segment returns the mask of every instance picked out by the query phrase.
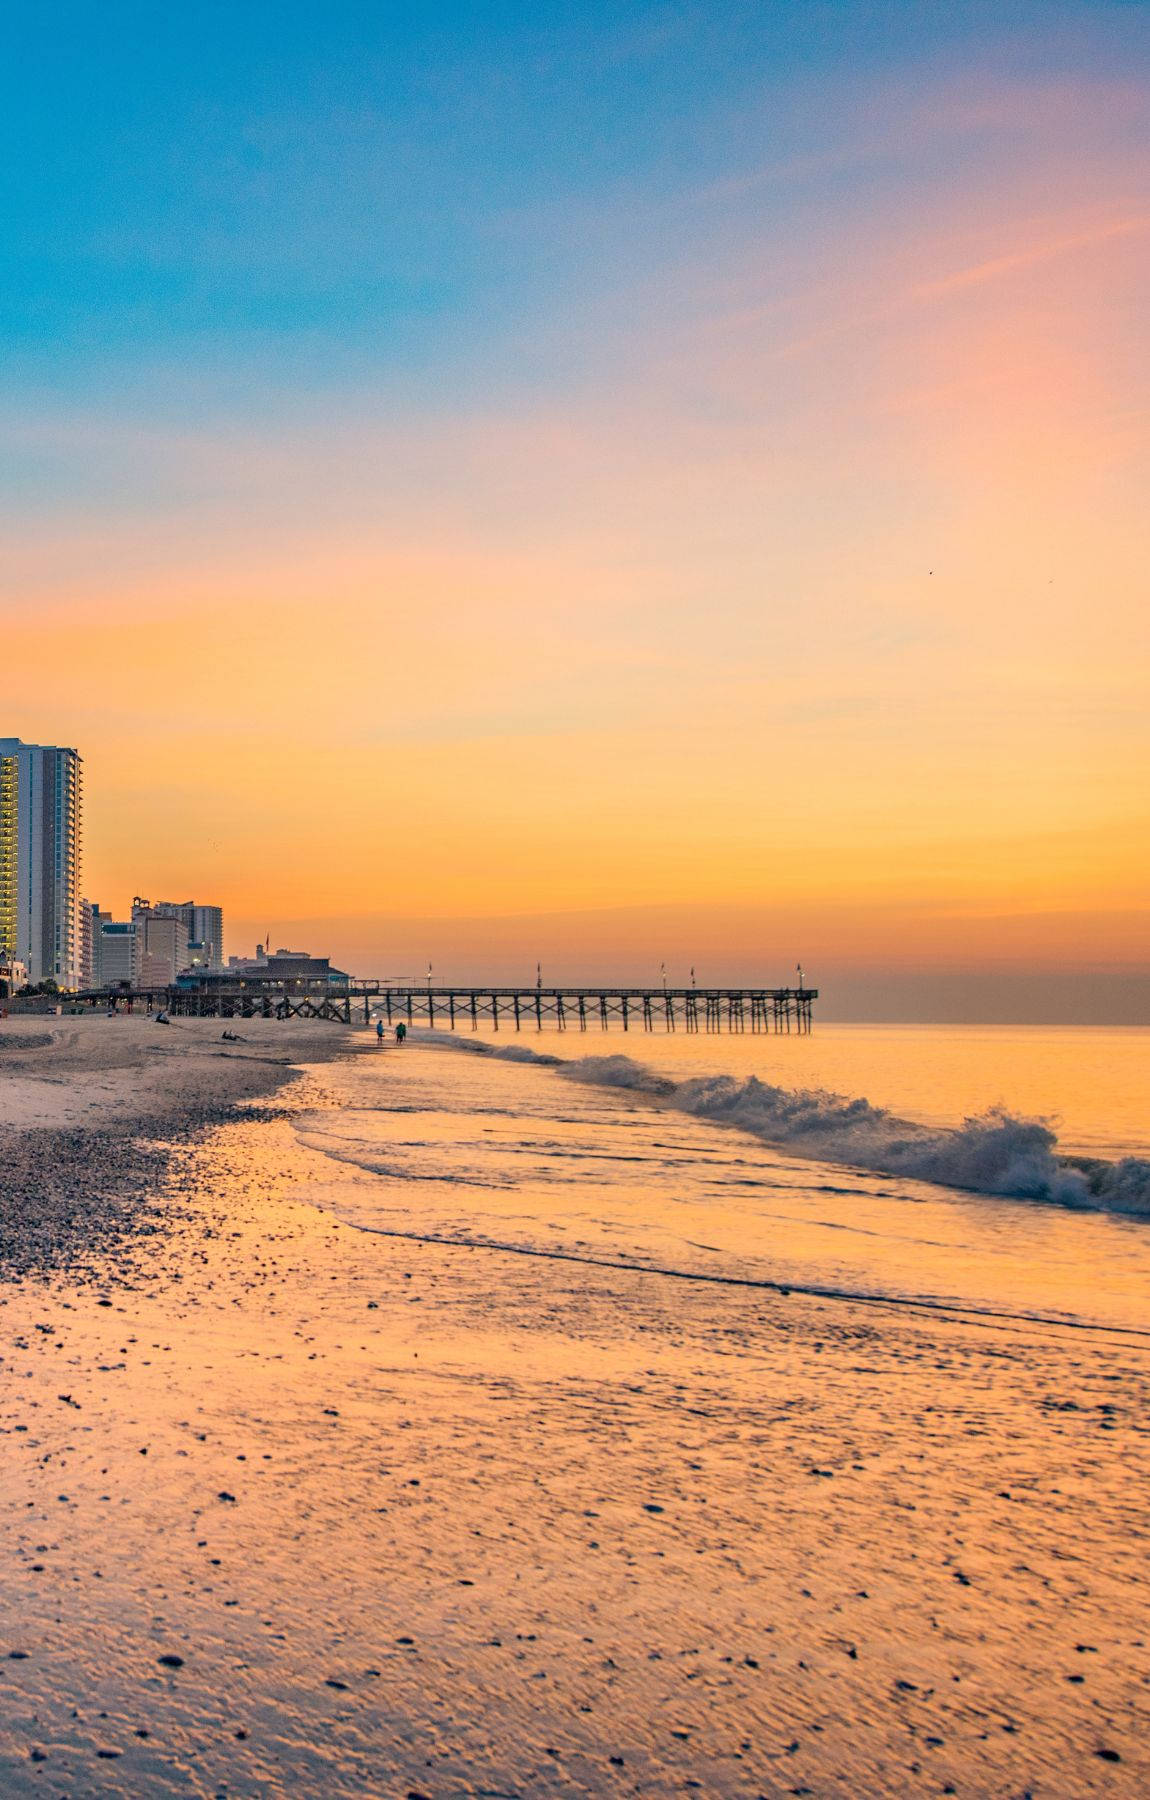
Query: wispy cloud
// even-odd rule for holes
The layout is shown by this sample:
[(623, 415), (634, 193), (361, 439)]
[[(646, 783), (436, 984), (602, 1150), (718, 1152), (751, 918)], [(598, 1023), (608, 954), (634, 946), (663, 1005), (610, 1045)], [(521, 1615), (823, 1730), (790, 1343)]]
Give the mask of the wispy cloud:
[[(685, 156), (682, 176), (646, 186), (633, 169), (579, 186), (575, 203), (535, 188), (517, 226), (537, 264), (554, 257), (554, 305), (518, 289), (485, 360), (437, 339), (448, 370), (398, 383), (383, 366), (304, 394), (283, 367), (268, 386), (202, 402), (203, 367), (114, 398), (9, 404), (0, 422), (0, 455), (9, 471), (0, 613), (23, 735), (83, 740), (101, 889), (131, 892), (145, 838), (156, 885), (179, 887), (188, 845), (219, 844), (221, 878), (256, 908), (270, 868), (297, 908), (362, 908), (390, 892), (397, 845), (420, 844), (404, 872), (404, 905), (419, 910), (599, 904), (603, 895), (715, 905), (790, 890), (890, 908), (909, 890), (989, 908), (1124, 904), (1148, 879), (1146, 832), (1115, 825), (1144, 803), (1144, 423), (1148, 412), (1140, 254), (1150, 233), (1142, 126), (1125, 81), (1108, 125), (1106, 84), (955, 82), (925, 93), (905, 70), (870, 86), (839, 82), (815, 121), (790, 114), (747, 136), (745, 160)], [(682, 820), (704, 820), (725, 854), (700, 859)], [(308, 756), (294, 753), (295, 698), (308, 710)], [(301, 817), (322, 827), (327, 853), (319, 869)]]
[(926, 301), (1002, 279), (1064, 256), (1120, 239), (1141, 237), (1150, 232), (1150, 213), (1113, 220), (1078, 231), (1030, 244), (951, 272), (937, 279), (916, 284), (911, 293), (915, 300)]

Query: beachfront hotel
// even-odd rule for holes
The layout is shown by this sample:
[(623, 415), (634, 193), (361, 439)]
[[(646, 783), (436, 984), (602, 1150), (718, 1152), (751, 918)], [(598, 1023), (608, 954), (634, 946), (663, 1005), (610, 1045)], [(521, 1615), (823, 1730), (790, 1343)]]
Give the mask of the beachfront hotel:
[(63, 989), (81, 985), (83, 954), (80, 883), (82, 795), (82, 762), (75, 749), (26, 744), (17, 738), (0, 738), (0, 962), (24, 964), (31, 983), (53, 980)]
[[(181, 969), (186, 967), (222, 970), (224, 963), (223, 911), (219, 906), (201, 904), (190, 901), (182, 902), (159, 901), (150, 910), (155, 917), (173, 918), (179, 921), (183, 932), (183, 944), (186, 948), (186, 960), (179, 965)], [(133, 907), (133, 917), (136, 913), (136, 902)]]
[(130, 920), (116, 920), (96, 902), (84, 902), (89, 946), (83, 985), (97, 988), (127, 986), (146, 988), (171, 986), (182, 973), (193, 971), (220, 971), (223, 966), (223, 915), (221, 907), (195, 903), (151, 902), (138, 895), (133, 899)]

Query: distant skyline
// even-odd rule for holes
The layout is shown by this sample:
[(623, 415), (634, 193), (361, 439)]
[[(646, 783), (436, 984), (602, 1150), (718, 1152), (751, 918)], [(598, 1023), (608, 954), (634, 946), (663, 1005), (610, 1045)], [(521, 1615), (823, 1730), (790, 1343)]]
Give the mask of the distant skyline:
[(1145, 594), (1150, 556), (1150, 15), (1131, 4), (580, 6), (328, 7), (252, 3), (183, 15), (47, 3), (11, 23), (3, 78), (0, 267), (0, 596), (7, 736), (77, 746), (85, 760), (85, 892), (115, 907), (134, 892), (209, 892), (227, 914), (229, 952), (272, 934), (373, 974), (417, 953), (484, 974), (541, 956), (566, 975), (712, 956), (717, 978), (787, 977), (800, 957), (827, 994), (826, 1016), (949, 1017), (947, 995), (968, 977), (982, 1016), (1149, 1018), (1150, 648)]

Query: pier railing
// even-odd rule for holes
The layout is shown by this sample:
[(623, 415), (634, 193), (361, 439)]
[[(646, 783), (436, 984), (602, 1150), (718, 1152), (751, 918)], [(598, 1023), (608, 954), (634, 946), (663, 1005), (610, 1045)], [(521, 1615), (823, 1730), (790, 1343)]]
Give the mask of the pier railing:
[(654, 1031), (810, 1033), (817, 988), (676, 988), (657, 986), (440, 986), (364, 981), (335, 985), (321, 981), (275, 981), (256, 976), (233, 982), (210, 980), (197, 985), (133, 990), (101, 989), (67, 997), (68, 1006), (109, 1007), (118, 1011), (165, 1010), (170, 1016), (316, 1018), (347, 1024), (379, 1018), (389, 1026), (422, 1024), (432, 1028), (513, 1031), (529, 1029)]
[(386, 987), (380, 991), (377, 1002), (388, 1022), (422, 1023), (447, 1028), (490, 1026), (496, 1031), (553, 1028), (560, 1030), (607, 1030), (614, 1024), (628, 1030), (767, 1032), (810, 1032), (816, 989), (609, 987), (534, 987), (441, 988), (416, 985), (404, 988)]

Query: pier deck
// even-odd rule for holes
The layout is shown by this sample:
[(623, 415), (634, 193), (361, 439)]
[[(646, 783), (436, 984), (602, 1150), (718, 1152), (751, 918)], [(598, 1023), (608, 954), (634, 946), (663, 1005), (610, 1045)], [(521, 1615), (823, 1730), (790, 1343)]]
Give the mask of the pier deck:
[(530, 987), (442, 988), (418, 986), (382, 989), (376, 1000), (388, 1022), (424, 1023), (442, 1028), (491, 1026), (495, 1030), (543, 1029), (546, 1024), (559, 1030), (608, 1030), (613, 1023), (625, 1030), (810, 1032), (815, 989), (612, 987)]
[(495, 1031), (611, 1029), (646, 1031), (810, 1033), (817, 988), (678, 988), (651, 986), (399, 986), (376, 980), (336, 986), (320, 982), (281, 982), (251, 977), (235, 982), (212, 980), (195, 985), (135, 990), (103, 989), (70, 996), (69, 1005), (167, 1011), (172, 1017), (310, 1017), (348, 1024), (358, 1018), (449, 1029), (489, 1027)]

